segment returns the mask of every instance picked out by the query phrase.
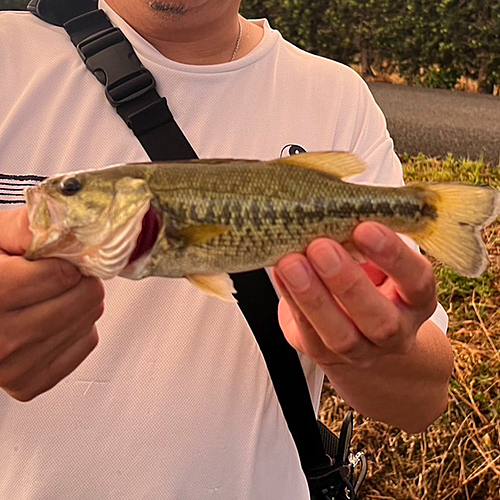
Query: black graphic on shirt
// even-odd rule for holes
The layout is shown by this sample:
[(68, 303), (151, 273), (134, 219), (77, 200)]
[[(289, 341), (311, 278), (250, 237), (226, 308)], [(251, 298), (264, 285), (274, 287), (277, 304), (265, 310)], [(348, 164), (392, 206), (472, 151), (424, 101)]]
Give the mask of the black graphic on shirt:
[(0, 205), (4, 205), (23, 204), (25, 201), (23, 192), (25, 188), (35, 185), (45, 179), (45, 177), (34, 175), (26, 175), (4, 174), (0, 173)]
[(280, 156), (281, 157), (291, 156), (296, 154), (305, 153), (306, 151), (302, 146), (295, 144), (288, 144), (283, 147), (281, 151)]

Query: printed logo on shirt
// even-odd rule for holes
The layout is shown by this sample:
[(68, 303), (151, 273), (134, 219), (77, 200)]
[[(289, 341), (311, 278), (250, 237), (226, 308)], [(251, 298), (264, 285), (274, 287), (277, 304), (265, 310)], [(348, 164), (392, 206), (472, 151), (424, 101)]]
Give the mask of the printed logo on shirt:
[(35, 185), (45, 179), (45, 177), (34, 175), (26, 175), (4, 174), (0, 173), (0, 206), (5, 205), (25, 204), (25, 201), (23, 192), (25, 188)]
[(282, 149), (280, 154), (280, 158), (291, 156), (297, 154), (304, 153), (307, 151), (302, 146), (295, 144), (286, 144)]

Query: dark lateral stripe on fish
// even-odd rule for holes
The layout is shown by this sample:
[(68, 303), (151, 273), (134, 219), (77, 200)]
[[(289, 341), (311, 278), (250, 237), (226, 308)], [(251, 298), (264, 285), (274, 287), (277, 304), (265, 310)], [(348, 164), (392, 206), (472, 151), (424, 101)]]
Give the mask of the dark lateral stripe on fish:
[[(357, 205), (349, 202), (344, 202), (338, 206), (334, 201), (329, 201), (325, 207), (326, 215), (333, 218), (354, 218), (361, 217), (380, 216), (389, 218), (397, 216), (413, 219), (419, 218), (423, 216), (433, 219), (437, 218), (437, 212), (434, 206), (424, 203), (423, 205), (415, 203), (403, 203), (398, 200), (394, 202), (383, 201), (375, 203), (370, 200), (367, 200)], [(306, 212), (305, 216), (316, 214), (317, 210), (313, 212)]]
[(423, 217), (427, 217), (433, 220), (436, 220), (438, 216), (438, 212), (436, 207), (432, 205), (425, 203), (422, 209), (421, 213)]
[(304, 227), (310, 223), (318, 223), (323, 222), (325, 218), (339, 219), (381, 217), (387, 218), (402, 217), (413, 220), (418, 220), (423, 217), (434, 220), (437, 216), (437, 212), (434, 206), (424, 203), (403, 202), (399, 200), (374, 202), (369, 199), (356, 203), (346, 201), (339, 203), (333, 200), (316, 199), (313, 205), (306, 208), (299, 203), (292, 208), (283, 206), (278, 208), (268, 199), (263, 207), (255, 201), (244, 207), (238, 200), (225, 201), (218, 210), (216, 200), (210, 200), (203, 209), (193, 204), (188, 207), (181, 203), (177, 207), (169, 206), (163, 206), (164, 211), (174, 220), (181, 225), (192, 223), (199, 224), (219, 224), (228, 225), (233, 224), (237, 230), (241, 230), (247, 223), (260, 230), (264, 226), (269, 225), (274, 226), (281, 221), (287, 228), (295, 224)]

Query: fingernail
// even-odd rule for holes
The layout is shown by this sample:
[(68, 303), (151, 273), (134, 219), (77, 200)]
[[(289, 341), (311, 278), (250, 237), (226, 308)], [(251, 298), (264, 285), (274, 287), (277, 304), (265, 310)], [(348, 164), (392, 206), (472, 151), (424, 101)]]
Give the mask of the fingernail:
[(358, 238), (358, 242), (363, 248), (369, 252), (376, 253), (380, 253), (384, 250), (386, 238), (384, 233), (380, 228), (375, 225), (368, 224), (362, 228), (362, 236)]
[(332, 277), (340, 272), (341, 264), (340, 257), (338, 253), (330, 243), (325, 242), (313, 246), (310, 250), (309, 254), (321, 273), (326, 277)]
[(308, 270), (302, 262), (298, 261), (294, 261), (288, 264), (287, 264), (281, 268), (280, 273), (281, 275), (290, 286), (293, 289), (298, 292), (302, 292), (306, 290), (309, 286), (311, 282), (311, 277)]

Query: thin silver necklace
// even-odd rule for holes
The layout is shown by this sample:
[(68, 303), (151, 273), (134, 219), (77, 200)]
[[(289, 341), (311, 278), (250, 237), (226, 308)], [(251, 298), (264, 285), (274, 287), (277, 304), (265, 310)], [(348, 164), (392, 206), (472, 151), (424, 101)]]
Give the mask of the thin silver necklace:
[(234, 50), (233, 51), (230, 61), (231, 62), (234, 60), (239, 49), (240, 44), (242, 36), (242, 25), (239, 17), (238, 16), (238, 21), (239, 31)]

